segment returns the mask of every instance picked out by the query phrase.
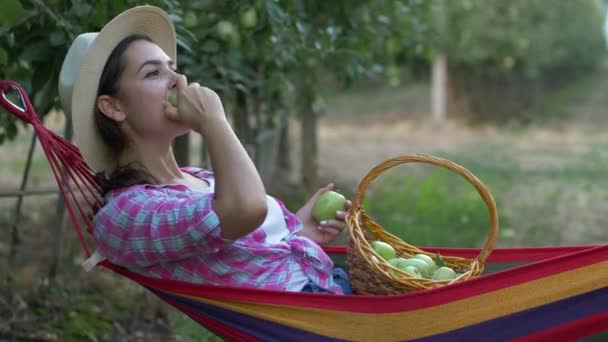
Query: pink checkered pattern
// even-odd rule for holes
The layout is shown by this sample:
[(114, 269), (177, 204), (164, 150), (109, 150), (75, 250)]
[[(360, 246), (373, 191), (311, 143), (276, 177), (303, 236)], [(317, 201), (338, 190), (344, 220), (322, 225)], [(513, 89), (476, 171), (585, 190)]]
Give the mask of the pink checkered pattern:
[[(273, 244), (266, 242), (266, 233), (260, 228), (234, 241), (224, 240), (220, 234), (220, 222), (212, 207), (213, 193), (198, 192), (181, 185), (152, 185), (146, 184), (115, 190), (106, 195), (106, 204), (94, 217), (94, 235), (98, 248), (109, 261), (146, 276), (205, 284), (278, 290), (285, 290), (299, 266), (313, 283), (331, 292), (341, 294), (342, 290), (332, 279), (333, 262), (319, 246), (307, 238), (295, 234), (302, 228), (299, 219), (286, 208), (283, 202), (279, 201), (290, 235), (282, 241)], [(183, 168), (182, 170), (202, 179), (213, 179), (213, 173), (199, 168)]]

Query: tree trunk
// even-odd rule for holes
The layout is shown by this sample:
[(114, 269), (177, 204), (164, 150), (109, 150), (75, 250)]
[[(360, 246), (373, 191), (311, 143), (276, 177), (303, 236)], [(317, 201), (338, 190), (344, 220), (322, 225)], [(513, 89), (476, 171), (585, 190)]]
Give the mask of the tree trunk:
[(236, 106), (234, 114), (234, 122), (235, 132), (244, 145), (248, 145), (252, 143), (252, 134), (249, 119), (249, 115), (247, 94), (241, 89), (237, 89), (235, 94)]
[(289, 137), (289, 117), (285, 114), (281, 114), (281, 123), (279, 139), (278, 153), (277, 164), (278, 168), (282, 174), (288, 174), (291, 170), (292, 166), (291, 164), (290, 153), (291, 145)]
[(447, 60), (445, 55), (441, 54), (437, 54), (434, 59), (432, 64), (431, 101), (431, 106), (434, 123), (442, 125), (441, 124), (445, 123), (447, 116)]
[(317, 186), (318, 170), (318, 154), (317, 131), (317, 124), (318, 118), (312, 107), (314, 97), (310, 89), (306, 87), (299, 92), (298, 101), (298, 113), (301, 124), (301, 174), (302, 186), (307, 190), (312, 190)]
[(188, 132), (188, 134), (181, 136), (175, 139), (173, 146), (175, 156), (177, 162), (179, 166), (186, 166), (190, 165), (190, 160), (189, 156), (190, 148), (190, 143), (189, 139), (190, 135)]

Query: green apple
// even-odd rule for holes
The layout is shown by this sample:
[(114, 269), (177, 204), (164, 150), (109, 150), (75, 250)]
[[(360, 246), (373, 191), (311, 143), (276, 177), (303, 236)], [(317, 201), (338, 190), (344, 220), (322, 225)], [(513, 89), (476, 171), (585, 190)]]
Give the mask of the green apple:
[(168, 100), (173, 106), (177, 107), (178, 105), (178, 98), (177, 93), (171, 93), (168, 98)]
[(420, 278), (422, 277), (420, 272), (416, 267), (412, 266), (408, 266), (402, 269), (402, 270), (407, 273), (416, 278)]
[(396, 253), (393, 247), (387, 243), (380, 241), (372, 241), (371, 244), (372, 248), (383, 258), (388, 261), (389, 260), (393, 259), (396, 257)]
[(421, 260), (427, 263), (428, 267), (423, 270), (421, 270), (427, 277), (432, 275), (435, 270), (437, 269), (437, 266), (431, 257), (427, 255), (423, 254), (417, 254), (412, 257), (412, 258)]
[(234, 25), (230, 22), (226, 20), (221, 20), (217, 25), (216, 27), (217, 33), (221, 39), (226, 40), (226, 41), (230, 40), (236, 31)]
[(432, 279), (435, 280), (450, 280), (455, 278), (458, 276), (456, 272), (452, 269), (450, 267), (444, 266), (443, 267), (439, 267), (433, 274)]
[(255, 8), (249, 8), (249, 9), (242, 13), (240, 19), (241, 25), (245, 28), (252, 28), (256, 26), (258, 21), (257, 14), (257, 12)]
[(411, 258), (406, 258), (408, 259), (403, 258), (399, 265), (399, 268), (403, 269), (407, 267), (412, 266), (418, 269), (421, 275), (426, 277), (428, 273), (429, 265), (425, 262), (419, 259)]
[(387, 260), (389, 264), (390, 264), (394, 267), (401, 269), (402, 268), (401, 266), (402, 262), (406, 260), (407, 259), (399, 257), (395, 257)]
[(321, 221), (335, 219), (337, 211), (345, 209), (346, 199), (344, 196), (334, 191), (328, 191), (321, 194), (316, 201), (313, 207), (312, 211), (312, 215), (316, 220)]
[(430, 265), (436, 266), (435, 265), (435, 263), (431, 257), (425, 254), (416, 254), (411, 258), (419, 259), (423, 261), (424, 261)]
[(192, 12), (187, 12), (185, 16), (183, 18), (183, 22), (182, 20), (184, 27), (185, 27), (189, 29), (196, 27), (198, 24), (198, 19), (196, 15)]
[[(414, 277), (418, 278), (422, 277), (419, 269), (413, 266), (409, 265), (408, 264), (407, 259), (399, 257), (398, 257), (388, 260), (389, 265), (390, 264), (394, 267), (399, 269), (409, 274)], [(402, 275), (396, 271), (392, 270), (391, 269), (391, 273), (393, 276), (397, 276)]]

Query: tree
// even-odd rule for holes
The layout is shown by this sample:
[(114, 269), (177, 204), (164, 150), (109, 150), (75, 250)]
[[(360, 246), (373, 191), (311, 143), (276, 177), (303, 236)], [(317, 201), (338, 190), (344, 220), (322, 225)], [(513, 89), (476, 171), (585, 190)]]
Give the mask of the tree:
[(471, 0), (467, 1), (446, 1), (448, 30), (441, 33), (437, 48), (447, 52), (453, 89), (464, 102), (476, 120), (506, 120), (521, 114), (522, 110), (532, 105), (541, 94), (538, 90), (548, 87), (553, 87), (593, 69), (604, 56), (606, 50), (602, 29), (604, 14), (596, 0), (553, 1), (549, 0), (528, 1), (524, 0)]

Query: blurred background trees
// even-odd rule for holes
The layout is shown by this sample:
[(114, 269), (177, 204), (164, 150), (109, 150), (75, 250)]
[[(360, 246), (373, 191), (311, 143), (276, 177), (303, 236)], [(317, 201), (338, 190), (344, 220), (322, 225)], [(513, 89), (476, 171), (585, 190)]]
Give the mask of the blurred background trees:
[[(439, 54), (448, 58), (447, 110), (451, 115), (482, 121), (530, 120), (522, 110), (533, 105), (543, 93), (592, 69), (603, 56), (605, 45), (601, 26), (605, 17), (600, 2), (592, 0), (554, 1), (548, 0), (484, 1), (406, 0), (313, 2), (300, 0), (202, 1), (153, 0), (146, 3), (164, 8), (171, 14), (178, 32), (179, 64), (186, 74), (221, 93), (237, 133), (268, 180), (280, 166), (283, 172), (289, 172), (290, 162), (286, 156), (290, 145), (287, 139), (290, 123), (299, 122), (303, 141), (299, 150), (301, 182), (308, 187), (314, 184), (317, 169), (316, 120), (323, 110), (324, 96), (328, 88), (345, 88), (360, 80), (379, 79), (397, 86), (405, 74), (427, 77), (434, 57)], [(41, 115), (60, 108), (57, 96), (57, 79), (63, 58), (73, 38), (81, 32), (97, 31), (113, 16), (143, 1), (75, 1), (5, 0), (0, 18), (0, 77), (19, 81), (28, 91)], [(0, 143), (17, 135), (14, 118), (0, 113)], [(191, 163), (190, 138), (184, 137), (175, 142), (179, 161), (184, 164)]]
[[(387, 76), (398, 79), (397, 70), (413, 58), (425, 59), (430, 47), (426, 36), (429, 32), (426, 18), (428, 5), (421, 1), (335, 1), (327, 2), (258, 0), (254, 1), (157, 1), (145, 2), (165, 8), (171, 15), (177, 28), (180, 68), (192, 79), (207, 85), (220, 93), (239, 137), (250, 152), (266, 179), (273, 175), (275, 164), (287, 169), (291, 163), (285, 158), (288, 146), (289, 116), (300, 121), (304, 141), (301, 145), (302, 184), (312, 186), (317, 174), (316, 119), (322, 111), (325, 88), (328, 83), (344, 87), (361, 78)], [(2, 33), (0, 37), (0, 77), (19, 81), (30, 94), (40, 115), (60, 107), (57, 96), (57, 78), (65, 53), (74, 37), (81, 32), (97, 31), (113, 16), (143, 1), (99, 1), (94, 4), (86, 1), (28, 1), (9, 0), (2, 18)], [(1, 113), (0, 139), (13, 138), (16, 132), (14, 119)], [(181, 164), (190, 164), (189, 137), (183, 137), (176, 142), (176, 153)]]
[[(25, 87), (39, 115), (64, 118), (56, 91), (60, 67), (72, 40), (80, 33), (100, 30), (111, 18), (134, 5), (147, 4), (163, 7), (171, 16), (178, 34), (178, 67), (190, 78), (219, 92), (235, 130), (255, 162), (270, 191), (287, 182), (286, 194), (307, 194), (321, 185), (319, 170), (325, 165), (330, 177), (337, 180), (351, 168), (348, 181), (360, 180), (360, 169), (369, 169), (376, 160), (393, 153), (436, 152), (473, 170), (493, 191), (501, 208), (501, 238), (505, 245), (579, 243), (605, 238), (602, 206), (608, 198), (600, 191), (607, 163), (602, 132), (569, 151), (553, 141), (541, 146), (526, 146), (526, 151), (508, 148), (521, 139), (519, 131), (505, 138), (510, 122), (524, 126), (547, 121), (566, 112), (562, 97), (592, 102), (590, 114), (568, 110), (569, 120), (580, 114), (601, 132), (605, 102), (603, 94), (606, 54), (606, 0), (363, 0), (359, 1), (253, 0), (98, 0), (2, 0), (0, 7), (0, 79), (15, 80)], [(402, 176), (370, 195), (371, 208), (412, 242), (427, 245), (444, 243), (459, 246), (476, 246), (487, 230), (484, 225), (487, 220), (469, 186), (456, 187), (447, 175), (431, 173), (427, 179), (407, 178), (405, 191)], [(62, 323), (69, 322), (77, 339), (87, 335), (87, 331), (109, 330), (115, 318), (93, 298), (105, 288), (70, 283), (69, 272), (81, 274), (77, 241), (61, 249), (61, 222), (53, 217), (63, 210), (34, 202), (35, 210), (21, 215), (21, 194), (14, 214), (12, 201), (1, 209), (0, 226), (12, 225), (11, 236), (17, 236), (17, 225), (35, 232), (26, 243), (53, 249), (31, 248), (39, 257), (22, 248), (22, 273), (35, 274), (43, 284), (54, 274), (60, 253), (68, 259), (59, 275), (67, 278), (56, 293), (70, 305), (33, 297), (29, 305), (53, 311), (61, 330), (72, 335)], [(20, 152), (34, 149), (35, 139), (30, 134), (12, 115), (0, 110), (0, 188), (22, 183), (26, 188), (28, 167), (49, 175), (47, 184), (53, 183), (45, 160)], [(194, 134), (177, 139), (174, 147), (180, 163), (210, 167), (202, 139)], [(434, 115), (434, 126), (425, 127), (424, 119), (410, 125), (394, 116)], [(0, 241), (0, 255), (14, 255), (17, 238)], [(111, 300), (111, 313), (130, 315), (139, 297), (118, 310)], [(400, 96), (434, 103), (428, 107), (404, 108), (416, 101), (394, 101)], [(351, 135), (330, 136), (346, 117)], [(497, 141), (486, 140), (481, 126), (499, 130)], [(325, 142), (325, 164), (320, 163), (320, 140)], [(447, 152), (437, 146), (462, 144)], [(31, 266), (48, 268), (52, 271), (33, 272)], [(457, 227), (458, 234), (444, 234), (449, 227)], [(71, 137), (68, 119), (65, 127), (64, 135)], [(0, 295), (0, 317), (5, 312)], [(91, 308), (77, 303), (96, 302)], [(323, 125), (333, 109), (334, 118)], [(355, 155), (340, 160), (344, 153)], [(352, 191), (350, 182), (343, 190)]]

